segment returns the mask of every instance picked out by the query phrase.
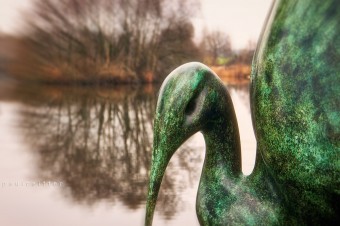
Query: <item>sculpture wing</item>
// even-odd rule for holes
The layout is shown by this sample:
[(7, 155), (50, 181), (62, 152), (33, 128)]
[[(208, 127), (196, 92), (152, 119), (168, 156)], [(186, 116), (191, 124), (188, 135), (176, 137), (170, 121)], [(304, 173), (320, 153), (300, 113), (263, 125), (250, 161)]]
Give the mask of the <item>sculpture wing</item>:
[(303, 216), (309, 212), (311, 216), (316, 211), (322, 211), (321, 215), (334, 217), (339, 208), (335, 201), (339, 201), (340, 149), (340, 43), (339, 35), (340, 5), (336, 0), (318, 1), (307, 0), (303, 1), (286, 0), (276, 2), (268, 19), (268, 23), (263, 33), (253, 62), (251, 96), (253, 122), (258, 144), (258, 148), (271, 171), (277, 176), (278, 183), (287, 191), (287, 197), (288, 201), (301, 208), (297, 210), (299, 216)]

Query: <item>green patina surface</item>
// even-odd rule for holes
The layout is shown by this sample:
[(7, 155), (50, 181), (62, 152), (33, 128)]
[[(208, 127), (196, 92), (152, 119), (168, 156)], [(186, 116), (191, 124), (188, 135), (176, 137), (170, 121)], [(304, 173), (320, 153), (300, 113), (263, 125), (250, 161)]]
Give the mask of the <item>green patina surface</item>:
[(154, 143), (147, 208), (146, 225), (150, 225), (156, 202), (158, 192), (165, 169), (172, 155), (183, 142), (199, 130), (203, 133), (206, 144), (206, 154), (198, 191), (196, 206), (199, 222), (203, 225), (257, 225), (261, 224), (272, 225), (278, 224), (282, 216), (282, 206), (279, 196), (276, 191), (276, 185), (261, 162), (257, 162), (257, 173), (247, 178), (242, 175), (241, 168), (240, 141), (236, 118), (231, 99), (225, 87), (218, 77), (207, 67), (199, 63), (190, 63), (180, 67), (170, 74), (162, 85), (157, 105), (154, 126)]
[(339, 221), (340, 169), (340, 35), (340, 3), (334, 0), (318, 1), (306, 0), (302, 1), (287, 0), (275, 2), (274, 9), (257, 51), (253, 64), (252, 77), (252, 106), (253, 120), (259, 148), (264, 159), (284, 191), (287, 201), (289, 214), (297, 219), (301, 219), (308, 224), (324, 224), (328, 221)]
[(259, 45), (253, 62), (251, 96), (253, 121), (258, 144), (258, 150), (255, 169), (251, 175), (245, 178), (241, 172), (240, 142), (237, 123), (232, 103), (229, 94), (217, 76), (207, 67), (198, 63), (190, 63), (181, 66), (171, 73), (163, 83), (158, 100), (154, 125), (154, 144), (147, 202), (146, 225), (151, 225), (159, 188), (167, 165), (172, 155), (184, 141), (199, 130), (203, 133), (206, 144), (206, 154), (197, 196), (196, 208), (200, 225), (324, 225), (339, 224), (340, 124), (340, 49), (339, 40), (340, 5), (334, 0), (318, 1), (306, 0), (300, 1), (286, 0), (276, 1)]

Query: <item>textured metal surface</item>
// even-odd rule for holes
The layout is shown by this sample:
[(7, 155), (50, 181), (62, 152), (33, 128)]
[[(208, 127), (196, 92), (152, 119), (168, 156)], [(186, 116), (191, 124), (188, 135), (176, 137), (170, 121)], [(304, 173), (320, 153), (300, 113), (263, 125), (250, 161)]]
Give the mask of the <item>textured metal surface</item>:
[(272, 13), (253, 62), (251, 100), (254, 127), (256, 132), (258, 148), (267, 164), (283, 190), (289, 213), (298, 223), (299, 219), (309, 224), (320, 223), (330, 220), (339, 221), (340, 165), (340, 33), (340, 3), (334, 0), (320, 1), (305, 0), (301, 1), (286, 0), (276, 2)]
[(161, 181), (166, 167), (172, 155), (183, 142), (196, 132), (202, 131), (206, 144), (206, 154), (198, 191), (196, 206), (198, 218), (202, 225), (253, 224), (273, 224), (279, 221), (281, 209), (280, 198), (276, 192), (276, 186), (259, 158), (256, 168), (258, 173), (245, 178), (241, 171), (240, 140), (236, 117), (230, 97), (225, 87), (218, 77), (207, 67), (199, 63), (190, 63), (181, 66), (171, 73), (162, 85), (158, 100), (154, 125), (154, 143), (147, 209), (146, 225), (150, 225)]
[(241, 174), (240, 144), (237, 123), (232, 103), (227, 91), (216, 75), (207, 67), (198, 63), (191, 63), (181, 66), (170, 74), (162, 85), (157, 106), (154, 128), (154, 146), (147, 204), (146, 225), (151, 225), (158, 192), (165, 169), (172, 155), (185, 140), (199, 130), (203, 133), (206, 144), (206, 155), (197, 196), (197, 214), (201, 225), (321, 225), (339, 224), (340, 162), (340, 31), (340, 5), (336, 0), (317, 1), (307, 0), (301, 1), (288, 0), (275, 2), (255, 55), (252, 72), (251, 103), (253, 122), (257, 140), (258, 150), (255, 169), (251, 175), (246, 177)]

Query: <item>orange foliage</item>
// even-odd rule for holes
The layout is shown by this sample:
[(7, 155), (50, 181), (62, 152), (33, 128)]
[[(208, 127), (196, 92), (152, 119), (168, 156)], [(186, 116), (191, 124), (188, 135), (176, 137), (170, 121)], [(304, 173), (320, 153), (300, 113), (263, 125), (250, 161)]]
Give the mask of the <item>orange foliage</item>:
[(237, 63), (239, 64), (235, 64), (228, 66), (211, 66), (211, 68), (221, 79), (223, 81), (230, 84), (238, 84), (243, 82), (248, 83), (250, 78), (251, 69), (251, 65)]

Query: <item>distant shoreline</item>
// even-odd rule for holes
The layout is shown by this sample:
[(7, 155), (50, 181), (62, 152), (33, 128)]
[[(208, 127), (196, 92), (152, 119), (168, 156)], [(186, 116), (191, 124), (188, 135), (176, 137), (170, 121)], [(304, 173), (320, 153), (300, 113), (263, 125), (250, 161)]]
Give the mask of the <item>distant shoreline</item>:
[[(67, 76), (61, 76), (50, 78), (54, 76), (47, 76), (47, 78), (38, 78), (30, 79), (30, 77), (26, 78), (16, 78), (15, 76), (7, 75), (6, 76), (6, 72), (0, 72), (0, 79), (13, 79), (21, 83), (28, 83), (37, 84), (52, 85), (75, 86), (108, 86), (131, 85), (140, 85), (155, 84), (159, 84), (163, 81), (158, 80), (154, 80), (150, 79), (140, 80), (131, 76), (116, 76), (112, 75), (100, 76), (91, 76), (91, 78), (67, 78)], [(251, 66), (246, 64), (233, 64), (228, 66), (208, 66), (226, 83), (235, 84), (244, 83), (248, 83), (250, 79)], [(153, 77), (153, 75), (150, 76)]]

